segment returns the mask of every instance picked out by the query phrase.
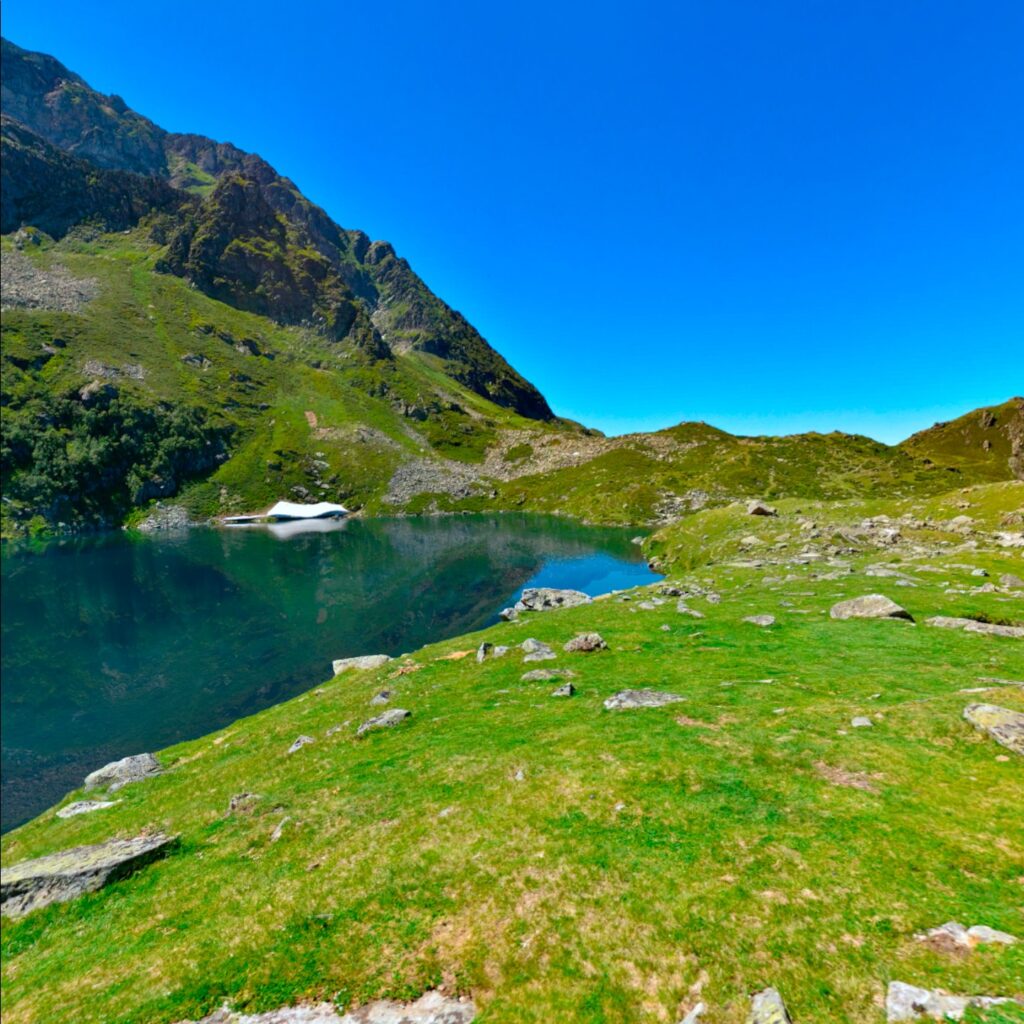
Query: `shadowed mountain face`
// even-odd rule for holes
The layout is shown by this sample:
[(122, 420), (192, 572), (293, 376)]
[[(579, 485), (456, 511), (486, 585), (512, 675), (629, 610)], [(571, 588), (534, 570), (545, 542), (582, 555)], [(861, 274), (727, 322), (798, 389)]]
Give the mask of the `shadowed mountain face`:
[(260, 157), (200, 136), (168, 133), (128, 107), (120, 97), (102, 95), (50, 56), (28, 52), (4, 40), (2, 68), (2, 106), (6, 119), (3, 137), (3, 233), (31, 224), (57, 237), (86, 220), (109, 230), (122, 230), (156, 211), (152, 226), (155, 240), (170, 246), (158, 269), (181, 276), (214, 298), (283, 323), (313, 326), (332, 340), (350, 340), (375, 359), (390, 358), (392, 350), (424, 352), (438, 359), (443, 373), (488, 400), (531, 419), (550, 420), (553, 415), (542, 395), (501, 357), (463, 317), (434, 295), (387, 243), (374, 243), (362, 232), (343, 229)]

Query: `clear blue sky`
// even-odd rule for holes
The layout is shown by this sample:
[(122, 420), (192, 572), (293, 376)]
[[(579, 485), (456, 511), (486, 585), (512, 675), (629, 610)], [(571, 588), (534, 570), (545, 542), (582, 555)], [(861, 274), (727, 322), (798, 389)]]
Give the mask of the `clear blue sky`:
[(5, 0), (3, 32), (19, 45), (52, 53), (102, 91), (113, 92), (169, 130), (200, 132), (260, 153), (344, 225), (390, 240), (437, 293), (469, 318), (506, 357), (545, 392), (556, 411), (614, 433), (699, 418), (742, 433), (844, 428), (892, 441), (934, 421), (1024, 391), (1024, 9), (1022, 0), (710, 0), (655, 3), (455, 2), (105, 2)]

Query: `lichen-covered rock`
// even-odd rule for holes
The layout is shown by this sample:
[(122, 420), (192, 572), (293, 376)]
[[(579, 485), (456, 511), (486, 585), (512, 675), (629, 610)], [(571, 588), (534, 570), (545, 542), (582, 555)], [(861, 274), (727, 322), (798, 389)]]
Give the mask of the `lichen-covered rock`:
[(367, 732), (376, 729), (393, 727), (412, 715), (411, 711), (399, 708), (392, 708), (361, 724), (357, 730), (357, 735), (362, 735)]
[(780, 994), (776, 989), (770, 987), (751, 996), (751, 1008), (746, 1024), (793, 1024)]
[(1003, 746), (1024, 757), (1024, 713), (991, 704), (975, 703), (964, 708), (963, 717), (976, 728), (984, 732)]
[(253, 1014), (236, 1013), (225, 1006), (197, 1022), (182, 1021), (178, 1024), (471, 1024), (477, 1014), (472, 1000), (448, 996), (436, 991), (429, 991), (411, 1003), (400, 1003), (390, 1000), (378, 1000), (348, 1012), (341, 1012), (333, 1004), (327, 1003), (289, 1007)]
[(159, 833), (126, 839), (116, 839), (97, 845), (77, 847), (5, 867), (0, 874), (0, 912), (10, 916), (19, 916), (52, 903), (68, 901), (84, 893), (97, 890), (110, 882), (125, 877), (151, 861), (164, 855), (176, 839)]
[(111, 762), (89, 774), (84, 781), (84, 789), (89, 790), (106, 787), (111, 794), (126, 785), (160, 774), (161, 766), (155, 757), (150, 752), (126, 757), (117, 761)]
[(335, 660), (332, 663), (334, 675), (336, 676), (352, 669), (362, 671), (372, 670), (380, 667), (392, 660), (390, 656), (380, 654), (376, 655), (367, 655)]
[(936, 990), (929, 990), (898, 981), (889, 983), (886, 1000), (886, 1019), (888, 1023), (927, 1020), (944, 1021), (949, 1020), (960, 1021), (968, 1007), (983, 1009), (1016, 1001), (1006, 997), (949, 995)]
[(646, 689), (639, 690), (625, 690), (615, 694), (604, 701), (604, 707), (610, 710), (645, 708), (655, 708), (682, 701), (687, 699), (677, 694)]
[(607, 648), (607, 644), (598, 632), (588, 632), (579, 634), (565, 644), (563, 649), (567, 652), (592, 652), (605, 649)]
[(913, 618), (907, 611), (887, 597), (877, 594), (873, 594), (842, 601), (834, 605), (830, 611), (830, 618), (838, 620), (844, 620), (854, 618), (864, 618), (901, 619), (913, 622)]

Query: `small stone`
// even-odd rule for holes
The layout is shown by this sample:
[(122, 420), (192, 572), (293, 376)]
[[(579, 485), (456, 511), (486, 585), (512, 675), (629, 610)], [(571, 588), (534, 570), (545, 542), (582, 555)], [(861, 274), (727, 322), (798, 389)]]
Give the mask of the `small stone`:
[(279, 841), (282, 836), (285, 825), (292, 820), (289, 816), (284, 816), (279, 822), (272, 832), (269, 840), (271, 844)]
[(85, 801), (77, 801), (67, 805), (56, 812), (56, 816), (61, 819), (65, 819), (76, 816), (81, 814), (88, 813), (113, 806), (120, 801), (99, 801), (87, 800)]
[(686, 1015), (678, 1024), (699, 1024), (699, 1018), (705, 1011), (707, 1006), (702, 1002), (698, 1002)]
[(757, 500), (751, 500), (747, 505), (747, 514), (757, 516), (773, 517), (778, 516), (778, 510), (774, 507)]
[(768, 614), (760, 614), (743, 618), (744, 622), (756, 625), (762, 627), (769, 627), (775, 624), (775, 616)]
[(556, 655), (550, 646), (534, 638), (528, 638), (521, 643), (519, 647), (524, 653), (524, 662), (532, 662), (555, 659)]
[(607, 644), (598, 632), (587, 632), (575, 636), (565, 644), (563, 649), (567, 652), (592, 652), (600, 650), (607, 649)]
[(873, 726), (873, 723), (871, 719), (865, 716), (857, 716), (852, 719), (850, 725), (855, 728), (868, 728)]
[(293, 754), (305, 746), (315, 742), (312, 737), (303, 734), (298, 737), (288, 749), (288, 754)]
[(907, 611), (885, 596), (877, 594), (872, 594), (843, 601), (836, 604), (830, 609), (830, 618), (838, 620), (844, 620), (854, 618), (887, 618), (902, 619), (913, 622), (913, 618)]
[(357, 735), (361, 735), (368, 731), (376, 729), (393, 727), (411, 716), (411, 711), (394, 707), (360, 725), (357, 730)]
[(687, 615), (699, 619), (701, 619), (705, 617), (703, 613), (698, 610), (690, 608), (687, 604), (685, 598), (677, 602), (676, 609), (677, 613)]
[(521, 681), (525, 682), (544, 681), (559, 678), (575, 678), (575, 673), (567, 669), (536, 669), (524, 673), (521, 677)]
[(551, 697), (570, 697), (574, 695), (576, 691), (574, 685), (571, 683), (566, 683), (552, 692)]
[(380, 706), (389, 703), (393, 696), (393, 691), (387, 690), (382, 690), (369, 701), (370, 706)]
[(781, 996), (777, 990), (769, 987), (751, 997), (751, 1006), (747, 1024), (793, 1024)]
[(658, 628), (662, 631), (667, 632), (671, 631), (671, 626), (667, 624), (663, 624)]
[(687, 698), (676, 694), (645, 689), (639, 690), (625, 690), (615, 694), (604, 701), (604, 708), (611, 710), (647, 708), (655, 708), (682, 701)]
[(476, 652), (476, 659), (478, 663), (482, 663), (490, 655), (494, 648), (493, 644), (489, 642), (482, 642)]
[(392, 660), (390, 656), (380, 654), (376, 655), (367, 655), (342, 659), (337, 659), (332, 662), (334, 675), (336, 676), (350, 670), (366, 671), (378, 668)]
[(1024, 579), (1014, 574), (1006, 573), (999, 576), (999, 582), (1002, 587), (1013, 589), (1024, 589)]
[(89, 774), (84, 781), (84, 789), (89, 790), (106, 787), (111, 794), (126, 785), (160, 774), (161, 768), (156, 758), (150, 752), (137, 755), (132, 755), (106, 765)]

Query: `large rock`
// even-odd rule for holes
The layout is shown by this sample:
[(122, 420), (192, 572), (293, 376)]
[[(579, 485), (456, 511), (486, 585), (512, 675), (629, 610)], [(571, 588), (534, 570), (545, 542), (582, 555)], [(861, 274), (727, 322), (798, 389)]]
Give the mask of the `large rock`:
[(592, 603), (592, 598), (586, 594), (577, 590), (549, 588), (525, 588), (520, 599), (514, 606), (515, 612), (532, 611), (543, 611), (565, 607), (570, 607)]
[(775, 616), (768, 614), (760, 614), (749, 616), (742, 619), (746, 623), (753, 624), (762, 627), (769, 627), (775, 624)]
[(963, 717), (976, 728), (984, 732), (1003, 746), (1024, 757), (1024, 713), (991, 704), (975, 703), (964, 708)]
[(885, 596), (877, 594), (873, 594), (842, 601), (834, 605), (829, 612), (832, 619), (843, 620), (854, 618), (885, 619), (901, 619), (913, 622), (913, 618), (907, 611)]
[(550, 646), (534, 638), (528, 638), (519, 645), (524, 654), (523, 662), (535, 662), (539, 661), (552, 660), (556, 658), (556, 654)]
[(747, 506), (747, 514), (752, 515), (773, 517), (778, 515), (777, 509), (767, 504), (757, 500), (751, 500)]
[(179, 1022), (179, 1024), (471, 1024), (477, 1014), (473, 1001), (448, 996), (436, 991), (429, 991), (411, 1003), (400, 1003), (389, 1000), (378, 1000), (348, 1012), (343, 1013), (330, 1003), (289, 1007), (253, 1014), (237, 1013), (225, 1007), (196, 1022)]
[(563, 649), (567, 652), (592, 652), (605, 649), (607, 648), (607, 644), (598, 632), (588, 632), (579, 634), (565, 644)]
[(751, 1008), (746, 1024), (793, 1024), (781, 996), (777, 990), (769, 987), (751, 996)]
[(149, 753), (137, 754), (109, 763), (89, 774), (84, 781), (84, 789), (89, 790), (106, 787), (111, 794), (126, 785), (160, 774), (161, 766), (155, 757)]
[(615, 694), (604, 701), (604, 707), (611, 710), (643, 708), (655, 708), (682, 701), (687, 699), (676, 694), (645, 689), (639, 690), (625, 690)]
[(973, 633), (1014, 638), (1024, 638), (1024, 627), (982, 622), (968, 618), (941, 616), (935, 616), (925, 620), (925, 624), (936, 628), (957, 629)]
[(404, 709), (394, 708), (388, 710), (361, 724), (357, 730), (357, 735), (361, 735), (369, 731), (382, 728), (394, 727), (412, 715), (411, 711)]
[(968, 1007), (983, 1009), (1016, 1001), (1006, 997), (949, 995), (936, 990), (929, 990), (897, 981), (889, 983), (886, 1001), (886, 1019), (888, 1023), (927, 1020), (944, 1021), (949, 1020), (960, 1021)]
[(336, 676), (352, 669), (363, 671), (375, 669), (380, 667), (392, 660), (390, 656), (380, 654), (376, 655), (368, 655), (334, 660), (332, 663), (334, 675)]
[(108, 883), (127, 876), (151, 861), (163, 856), (176, 839), (160, 833), (127, 839), (116, 839), (97, 845), (77, 847), (13, 865), (0, 871), (0, 912), (10, 916), (19, 916), (52, 903), (68, 901), (84, 893), (97, 890)]

